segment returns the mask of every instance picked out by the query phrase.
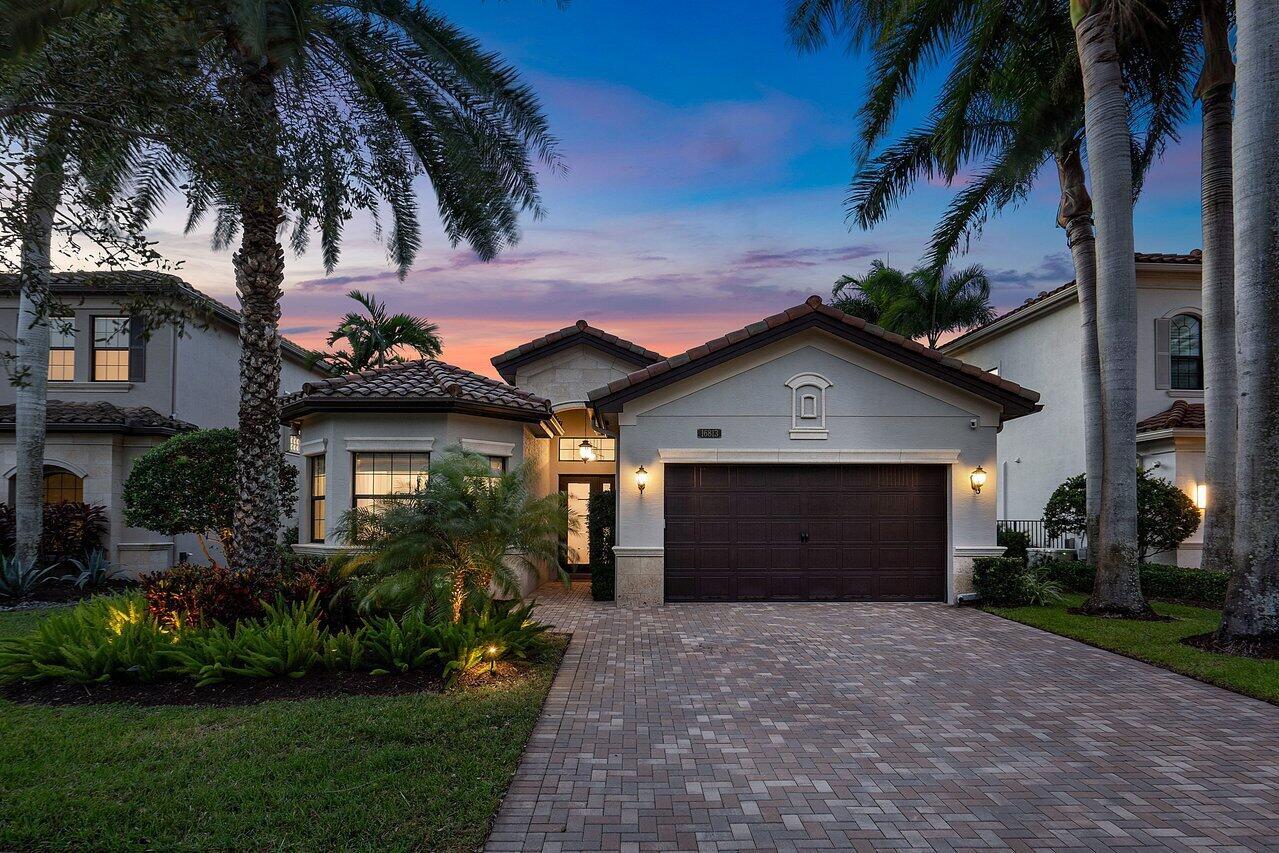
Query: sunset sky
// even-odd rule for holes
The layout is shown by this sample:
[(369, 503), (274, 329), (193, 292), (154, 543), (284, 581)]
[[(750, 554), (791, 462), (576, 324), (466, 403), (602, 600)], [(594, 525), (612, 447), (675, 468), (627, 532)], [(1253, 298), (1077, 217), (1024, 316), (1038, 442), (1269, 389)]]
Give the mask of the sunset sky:
[[(465, 248), (451, 249), (440, 231), (428, 185), (423, 187), (424, 248), (406, 280), (399, 282), (368, 222), (356, 220), (347, 231), (341, 266), (327, 278), (316, 255), (288, 259), (282, 328), (297, 342), (316, 347), (348, 303), (343, 294), (353, 287), (375, 292), (395, 309), (424, 315), (440, 325), (449, 362), (492, 375), (490, 356), (579, 318), (669, 355), (800, 302), (812, 292), (827, 296), (836, 276), (864, 272), (875, 257), (906, 267), (918, 260), (932, 224), (953, 190), (944, 186), (923, 186), (885, 224), (871, 233), (848, 229), (842, 204), (852, 169), (853, 118), (866, 84), (862, 60), (834, 47), (818, 55), (797, 55), (783, 34), (784, 0), (767, 2), (575, 0), (564, 10), (549, 0), (449, 0), (431, 5), (519, 67), (542, 99), (569, 172), (543, 180), (547, 218), (526, 221), (520, 246), (485, 265)], [(963, 261), (984, 263), (995, 282), (995, 302), (1003, 309), (1072, 278), (1062, 232), (1055, 227), (1055, 176), (1046, 169), (1040, 187), (1025, 206), (991, 223)], [(1199, 246), (1199, 129), (1190, 125), (1154, 170), (1137, 210), (1137, 245), (1141, 251), (1186, 251)], [(182, 236), (183, 213), (176, 200), (152, 230), (162, 252), (181, 264), (180, 275), (228, 304), (236, 305), (230, 254), (211, 251), (207, 232)], [(913, 109), (900, 116), (901, 129), (917, 122), (936, 74)]]

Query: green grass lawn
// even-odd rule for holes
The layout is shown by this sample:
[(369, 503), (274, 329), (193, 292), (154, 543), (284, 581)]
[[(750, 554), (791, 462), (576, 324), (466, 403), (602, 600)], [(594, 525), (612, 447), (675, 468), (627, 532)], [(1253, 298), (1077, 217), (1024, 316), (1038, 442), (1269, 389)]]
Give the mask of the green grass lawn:
[(989, 612), (1051, 632), (1132, 657), (1232, 690), (1279, 704), (1279, 660), (1263, 660), (1210, 653), (1179, 643), (1182, 638), (1215, 630), (1220, 624), (1219, 610), (1162, 602), (1152, 602), (1157, 613), (1174, 618), (1172, 622), (1146, 622), (1099, 618), (1067, 613), (1067, 609), (1080, 606), (1086, 596), (1071, 593), (1055, 605), (1046, 607), (986, 608)]
[[(434, 695), (322, 699), (228, 708), (141, 708), (119, 705), (60, 708), (20, 706), (0, 700), (0, 849), (473, 849), (482, 843), (535, 722), (558, 664), (559, 640), (522, 682)], [(35, 614), (0, 613), (0, 636), (27, 631), (40, 617)]]

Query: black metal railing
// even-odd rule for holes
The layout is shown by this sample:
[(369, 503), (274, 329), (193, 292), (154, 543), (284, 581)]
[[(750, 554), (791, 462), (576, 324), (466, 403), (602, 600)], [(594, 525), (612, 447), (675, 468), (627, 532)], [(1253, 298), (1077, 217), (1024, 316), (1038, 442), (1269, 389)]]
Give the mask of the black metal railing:
[(1041, 520), (1001, 520), (997, 522), (997, 530), (1011, 530), (1028, 534), (1030, 540), (1029, 547), (1034, 548), (1057, 549), (1075, 549), (1083, 546), (1086, 540), (1082, 532), (1065, 533), (1054, 536), (1048, 534), (1045, 521)]

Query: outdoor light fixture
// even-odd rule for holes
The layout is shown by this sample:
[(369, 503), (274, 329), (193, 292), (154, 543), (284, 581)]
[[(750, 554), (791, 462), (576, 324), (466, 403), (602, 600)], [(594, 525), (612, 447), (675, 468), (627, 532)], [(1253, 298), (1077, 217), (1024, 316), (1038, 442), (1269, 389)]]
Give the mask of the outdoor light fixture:
[(499, 649), (494, 645), (488, 645), (487, 650), (489, 661), (489, 673), (495, 673), (495, 664)]
[(980, 494), (982, 488), (985, 484), (987, 480), (987, 474), (980, 465), (974, 469), (970, 475), (970, 483), (972, 488), (975, 493)]
[(644, 467), (640, 466), (635, 473), (635, 482), (638, 489), (642, 494), (647, 485), (648, 473)]
[(1194, 496), (1195, 504), (1199, 509), (1206, 509), (1207, 505), (1207, 484), (1196, 484)]
[(579, 456), (584, 463), (590, 463), (595, 461), (596, 455), (595, 450), (589, 439), (583, 439), (578, 448)]

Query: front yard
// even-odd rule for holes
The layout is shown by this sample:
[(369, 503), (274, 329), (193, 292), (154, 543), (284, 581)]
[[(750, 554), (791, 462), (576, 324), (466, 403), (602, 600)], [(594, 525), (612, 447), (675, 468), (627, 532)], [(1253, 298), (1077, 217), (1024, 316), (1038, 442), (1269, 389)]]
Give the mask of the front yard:
[[(148, 708), (120, 705), (41, 707), (0, 703), (0, 849), (130, 848), (187, 849), (473, 849), (482, 843), (542, 706), (565, 642), (552, 637), (521, 679), (445, 692), (383, 697), (355, 696), (219, 708)], [(0, 637), (29, 631), (40, 617), (31, 613), (0, 613)]]
[(1060, 602), (1050, 606), (986, 607), (989, 612), (1134, 658), (1241, 693), (1279, 704), (1279, 660), (1264, 660), (1205, 652), (1181, 643), (1182, 638), (1214, 631), (1220, 623), (1220, 612), (1213, 609), (1161, 602), (1151, 602), (1156, 611), (1174, 620), (1169, 622), (1146, 622), (1092, 617), (1066, 612), (1081, 605), (1085, 595), (1068, 593)]

